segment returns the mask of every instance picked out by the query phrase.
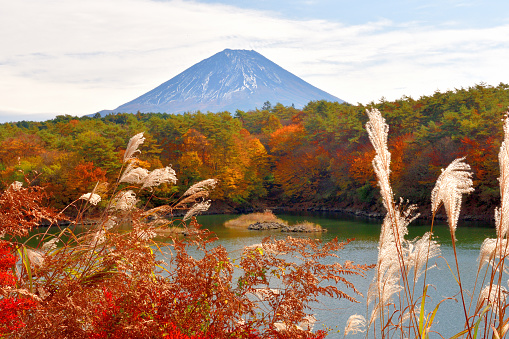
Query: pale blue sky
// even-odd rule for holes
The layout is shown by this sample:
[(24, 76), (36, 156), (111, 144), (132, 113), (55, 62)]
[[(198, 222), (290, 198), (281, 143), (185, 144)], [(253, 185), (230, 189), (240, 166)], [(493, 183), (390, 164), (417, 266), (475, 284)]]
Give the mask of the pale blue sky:
[(279, 15), (293, 19), (304, 20), (320, 19), (339, 22), (349, 25), (362, 24), (371, 21), (376, 21), (387, 19), (397, 23), (417, 22), (426, 25), (452, 25), (465, 28), (482, 27), (490, 27), (494, 24), (508, 23), (507, 13), (509, 9), (509, 1), (501, 0), (490, 1), (476, 0), (371, 0), (266, 0), (202, 0), (198, 2), (213, 4), (223, 4), (258, 10), (271, 11)]
[(59, 114), (83, 115), (114, 108), (150, 90), (196, 63), (224, 49), (253, 49), (308, 82), (348, 102), (365, 104), (384, 98), (394, 100), (406, 95), (416, 98), (437, 91), (472, 86), (481, 82), (496, 86), (499, 82), (509, 83), (509, 1), (453, 0), (408, 1), (278, 0), (203, 0), (199, 1), (179, 0), (0, 0), (0, 121), (33, 120), (47, 119)]

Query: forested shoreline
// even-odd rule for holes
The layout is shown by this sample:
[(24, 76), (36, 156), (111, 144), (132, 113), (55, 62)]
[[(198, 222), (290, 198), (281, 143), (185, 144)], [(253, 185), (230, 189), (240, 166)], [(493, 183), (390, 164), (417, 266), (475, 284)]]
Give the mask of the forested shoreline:
[[(117, 178), (126, 142), (134, 135), (143, 131), (146, 139), (142, 146), (139, 166), (151, 169), (171, 165), (179, 179), (176, 185), (162, 185), (152, 192), (140, 194), (141, 202), (151, 207), (177, 197), (191, 184), (211, 177), (218, 180), (217, 189), (210, 195), (216, 210), (244, 211), (275, 207), (293, 209), (363, 210), (369, 213), (377, 213), (383, 210), (371, 162), (375, 154), (364, 128), (367, 108), (379, 108), (391, 128), (389, 135), (389, 149), (392, 154), (391, 179), (396, 197), (402, 197), (420, 206), (424, 214), (429, 213), (430, 193), (441, 170), (456, 158), (465, 156), (472, 168), (475, 192), (465, 198), (464, 215), (491, 218), (500, 198), (498, 179), (498, 152), (503, 136), (502, 122), (509, 105), (509, 84), (494, 86), (480, 84), (472, 87), (439, 92), (416, 99), (405, 97), (395, 101), (380, 100), (365, 106), (321, 101), (311, 102), (301, 110), (277, 104), (246, 112), (192, 113), (177, 115), (156, 113), (120, 114), (97, 117), (60, 116), (44, 122), (5, 123), (0, 125), (0, 188), (4, 189), (14, 181), (32, 180), (32, 184), (46, 187), (54, 207), (62, 208), (100, 183)], [(100, 184), (95, 189), (100, 194), (112, 188)]]

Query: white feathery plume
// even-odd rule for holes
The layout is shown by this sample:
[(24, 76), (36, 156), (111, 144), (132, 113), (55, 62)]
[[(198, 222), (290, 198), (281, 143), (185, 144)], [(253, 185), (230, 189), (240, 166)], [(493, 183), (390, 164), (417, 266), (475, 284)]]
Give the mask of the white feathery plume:
[(366, 320), (364, 316), (356, 314), (349, 316), (347, 323), (344, 330), (345, 332), (345, 336), (349, 334), (349, 333), (356, 334), (359, 332), (365, 332), (366, 324)]
[(198, 192), (206, 190), (210, 190), (214, 189), (217, 183), (217, 179), (207, 179), (202, 181), (201, 181), (191, 186), (183, 195), (183, 197), (185, 196), (192, 195)]
[(287, 326), (284, 323), (280, 322), (276, 322), (273, 324), (277, 331), (282, 331), (286, 330)]
[(176, 184), (177, 180), (175, 171), (170, 167), (156, 169), (149, 173), (142, 182), (143, 182), (142, 188), (151, 187), (157, 186), (163, 183), (172, 182), (170, 183)]
[(442, 172), (436, 182), (431, 194), (432, 214), (436, 213), (441, 204), (443, 203), (447, 213), (449, 226), (452, 235), (454, 236), (461, 208), (462, 194), (467, 194), (474, 191), (473, 186), (471, 167), (464, 162), (464, 157), (454, 160), (444, 171), (442, 168)]
[(502, 206), (498, 208), (496, 207), (494, 210), (494, 217), (497, 237), (502, 238), (506, 237), (509, 225), (509, 217), (507, 217), (509, 210), (508, 211), (509, 204), (504, 204), (503, 200), (502, 202)]
[(504, 121), (503, 129), (504, 131), (504, 139), (501, 145), (498, 157), (499, 157), (500, 176), (499, 180), (501, 199), (501, 207), (495, 210), (495, 219), (497, 234), (498, 238), (503, 238), (506, 236), (509, 229), (509, 116), (507, 116)]
[(129, 191), (120, 192), (118, 196), (112, 201), (112, 207), (118, 210), (124, 210), (122, 211), (130, 210), (133, 208), (137, 201), (136, 196), (136, 194), (131, 190), (127, 190)]
[(278, 250), (274, 244), (264, 243), (265, 244), (259, 243), (257, 244), (250, 245), (244, 247), (244, 251), (257, 251), (261, 254), (286, 254), (285, 252)]
[(509, 254), (509, 250), (508, 246), (507, 239), (494, 238), (486, 238), (483, 242), (480, 249), (480, 253), (478, 258), (479, 264), (479, 270), (483, 267), (485, 263), (490, 263), (494, 258), (505, 259)]
[(391, 302), (392, 296), (402, 290), (403, 288), (400, 284), (401, 272), (399, 255), (397, 249), (396, 238), (391, 226), (392, 220), (388, 214), (383, 221), (378, 248), (378, 257), (373, 280), (369, 287), (366, 302), (368, 307), (373, 302), (375, 302), (370, 321), (371, 325), (378, 317), (380, 312), (384, 312), (387, 304)]
[(366, 124), (366, 128), (368, 133), (369, 138), (377, 154), (381, 156), (382, 163), (385, 168), (389, 169), (390, 161), (390, 153), (388, 152), (387, 143), (389, 128), (381, 114), (380, 110), (374, 109), (366, 110), (369, 120)]
[(390, 183), (390, 169), (391, 155), (388, 150), (387, 143), (389, 128), (379, 110), (376, 109), (366, 110), (369, 118), (366, 127), (369, 138), (376, 152), (376, 154), (372, 162), (375, 173), (378, 179), (378, 183), (380, 187), (384, 206), (391, 216), (393, 213), (393, 192)]
[(103, 223), (102, 228), (104, 230), (108, 230), (114, 227), (117, 223), (117, 217), (113, 216), (111, 216), (106, 220), (107, 221)]
[(256, 296), (261, 300), (268, 300), (272, 297), (280, 294), (280, 290), (279, 289), (265, 288), (255, 288), (253, 294)]
[(12, 188), (12, 190), (17, 191), (21, 189), (23, 185), (23, 183), (18, 181), (13, 181), (15, 182), (11, 183), (10, 188)]
[[(430, 239), (432, 235), (429, 231), (420, 238), (413, 241), (408, 241), (405, 256), (405, 263), (407, 266), (407, 273), (409, 274), (411, 269), (415, 270), (414, 271), (414, 275), (416, 279), (420, 277), (424, 272), (423, 268), (425, 267), (428, 260), (435, 257), (439, 256), (441, 253), (440, 246), (437, 241)], [(429, 270), (435, 266), (431, 266), (426, 269)]]
[(304, 331), (312, 331), (315, 323), (316, 323), (317, 320), (315, 316), (313, 315), (307, 315), (307, 316), (303, 318), (303, 320), (296, 325), (297, 328)]
[(134, 231), (134, 236), (141, 241), (147, 241), (151, 239), (156, 237), (158, 235), (157, 234), (152, 226), (148, 228), (136, 228)]
[(183, 221), (184, 221), (201, 212), (204, 211), (208, 210), (211, 204), (210, 200), (202, 202), (198, 203), (197, 203), (191, 207), (185, 215), (183, 219)]
[(123, 159), (124, 163), (134, 158), (134, 154), (137, 152), (141, 152), (138, 149), (139, 145), (143, 143), (146, 140), (143, 136), (143, 132), (141, 132), (132, 137), (129, 141), (124, 154), (124, 158)]
[(106, 232), (103, 230), (99, 230), (101, 231), (96, 232), (93, 237), (91, 242), (91, 246), (93, 247), (98, 246), (105, 242), (106, 238)]
[(44, 255), (41, 251), (37, 250), (30, 249), (26, 248), (26, 252), (31, 265), (36, 266), (40, 266), (43, 264), (44, 260)]
[[(367, 302), (368, 306), (374, 299), (382, 298), (378, 302), (385, 304), (389, 302), (393, 294), (397, 292), (403, 288), (399, 284), (399, 280), (401, 275), (400, 262), (397, 247), (396, 234), (394, 233), (393, 220), (388, 214), (382, 224), (378, 249), (378, 258), (375, 276), (373, 282), (369, 287)], [(418, 214), (413, 214), (416, 208), (416, 205), (410, 205), (402, 214), (398, 208), (394, 209), (397, 232), (401, 246), (408, 242), (403, 237), (408, 234), (408, 226), (414, 219), (418, 217)], [(405, 253), (402, 248), (403, 259), (406, 265), (408, 260), (408, 252)]]
[(42, 245), (41, 249), (45, 252), (47, 253), (52, 251), (57, 248), (57, 242), (60, 240), (57, 238), (53, 238)]
[(123, 182), (134, 184), (141, 184), (146, 177), (148, 176), (149, 172), (148, 170), (144, 168), (136, 167), (136, 163), (135, 161), (131, 161), (128, 165), (124, 172), (119, 181), (120, 183)]
[(79, 199), (85, 200), (89, 202), (89, 203), (93, 205), (97, 205), (101, 200), (101, 198), (98, 194), (92, 193), (85, 193), (87, 194), (83, 194)]
[(479, 310), (486, 304), (490, 304), (495, 314), (499, 313), (498, 312), (499, 305), (504, 305), (507, 297), (507, 290), (502, 286), (496, 284), (492, 284), (484, 287), (480, 293), (477, 303), (477, 310)]

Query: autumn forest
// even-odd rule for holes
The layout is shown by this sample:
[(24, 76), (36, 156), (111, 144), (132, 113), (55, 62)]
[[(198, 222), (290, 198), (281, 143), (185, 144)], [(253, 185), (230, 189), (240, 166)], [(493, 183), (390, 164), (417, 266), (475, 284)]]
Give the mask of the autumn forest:
[[(416, 99), (405, 97), (395, 101), (381, 100), (366, 106), (319, 101), (311, 102), (301, 110), (267, 102), (263, 108), (245, 112), (193, 113), (178, 115), (156, 113), (121, 114), (80, 118), (67, 115), (43, 122), (4, 123), (0, 125), (0, 189), (5, 189), (12, 181), (28, 181), (46, 187), (54, 207), (62, 208), (78, 197), (94, 188), (98, 182), (105, 182), (118, 174), (126, 142), (135, 134), (143, 131), (146, 140), (141, 149), (140, 166), (150, 169), (171, 165), (179, 179), (177, 185), (162, 185), (152, 192), (141, 193), (142, 202), (150, 207), (171, 199), (194, 183), (207, 178), (217, 178), (218, 185), (211, 197), (217, 211), (235, 211), (258, 210), (266, 207), (343, 209), (377, 212), (383, 210), (371, 162), (375, 154), (364, 127), (367, 120), (366, 108), (378, 108), (390, 125), (389, 148), (392, 155), (391, 179), (395, 194), (421, 206), (425, 214), (429, 207), (429, 196), (440, 171), (456, 158), (464, 156), (472, 167), (475, 192), (465, 199), (464, 214), (492, 218), (492, 210), (499, 202), (498, 167), (498, 152), (503, 136), (502, 121), (509, 107), (509, 84), (493, 86), (481, 84), (472, 87), (439, 92)], [(103, 185), (97, 185), (98, 193), (109, 189)]]

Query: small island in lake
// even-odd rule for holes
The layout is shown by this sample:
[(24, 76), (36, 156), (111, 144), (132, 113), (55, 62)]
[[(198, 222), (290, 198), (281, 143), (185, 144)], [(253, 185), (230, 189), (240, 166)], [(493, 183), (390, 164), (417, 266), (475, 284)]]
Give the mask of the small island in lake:
[(230, 228), (242, 228), (252, 230), (267, 230), (280, 229), (281, 232), (326, 232), (327, 230), (316, 224), (306, 221), (290, 226), (286, 221), (280, 219), (269, 210), (265, 210), (264, 212), (253, 213), (241, 216), (235, 219), (230, 220), (225, 223), (225, 227)]

